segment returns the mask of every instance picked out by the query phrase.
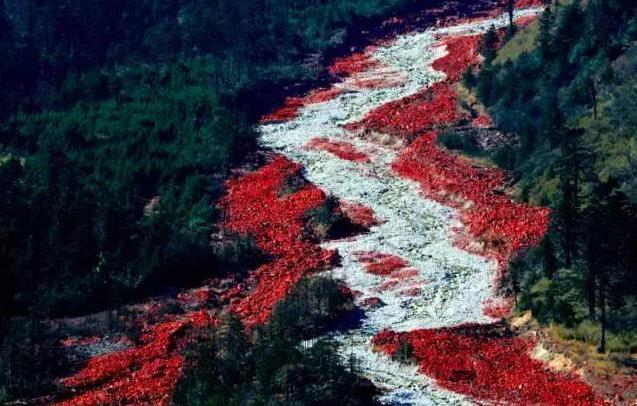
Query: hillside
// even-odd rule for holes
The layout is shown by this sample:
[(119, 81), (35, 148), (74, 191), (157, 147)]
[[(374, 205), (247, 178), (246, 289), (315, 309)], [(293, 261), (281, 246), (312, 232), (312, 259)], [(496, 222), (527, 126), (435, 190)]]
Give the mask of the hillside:
[[(633, 380), (636, 336), (635, 243), (635, 127), (632, 118), (634, 110), (632, 94), (635, 86), (635, 29), (637, 21), (635, 5), (628, 2), (566, 2), (546, 10), (538, 21), (522, 29), (512, 36), (483, 68), (465, 76), (465, 84), (473, 89), (494, 119), (496, 128), (514, 136), (510, 143), (490, 151), (478, 151), (472, 145), (476, 142), (460, 141), (461, 135), (449, 135), (444, 144), (473, 155), (485, 156), (513, 173), (518, 200), (551, 207), (553, 213), (548, 233), (539, 246), (516, 258), (512, 265), (509, 283), (516, 296), (518, 311), (530, 311), (553, 341), (553, 349), (570, 355), (581, 365), (590, 365), (587, 374), (602, 387), (623, 386)], [(626, 397), (633, 396), (634, 387), (628, 384)], [(611, 377), (618, 370), (624, 378)]]
[(633, 147), (633, 38), (637, 33), (637, 8), (620, 0), (560, 3), (544, 10), (540, 1), (292, 1), (72, 1), (7, 1), (0, 5), (0, 54), (4, 58), (0, 123), (0, 333), (0, 402), (15, 404), (96, 405), (113, 404), (296, 404), (300, 405), (447, 404), (631, 404), (637, 394), (634, 364), (635, 321)]
[[(594, 2), (583, 6), (576, 2), (545, 11), (536, 25), (523, 29), (502, 48), (502, 52), (478, 74), (474, 87), (501, 130), (517, 134), (519, 145), (500, 148), (491, 154), (495, 161), (516, 173), (520, 199), (552, 207), (555, 213), (548, 236), (540, 248), (518, 260), (515, 277), (520, 286), (520, 307), (530, 309), (543, 322), (555, 322), (572, 327), (600, 320), (619, 335), (610, 335), (611, 348), (620, 352), (634, 352), (629, 343), (633, 342), (635, 285), (633, 268), (636, 257), (631, 242), (634, 238), (634, 189), (632, 104), (628, 95), (633, 87), (635, 6), (619, 2)], [(535, 36), (534, 46), (521, 52), (516, 58), (510, 59), (521, 40), (527, 42), (530, 36)]]

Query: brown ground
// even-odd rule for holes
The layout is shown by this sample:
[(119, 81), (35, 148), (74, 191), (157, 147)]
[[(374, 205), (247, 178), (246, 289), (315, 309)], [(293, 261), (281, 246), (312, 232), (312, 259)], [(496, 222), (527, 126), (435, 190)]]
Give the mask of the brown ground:
[(609, 353), (603, 354), (598, 354), (595, 346), (574, 340), (565, 340), (557, 336), (550, 328), (541, 326), (532, 316), (529, 311), (510, 317), (507, 321), (512, 330), (521, 335), (538, 340), (538, 344), (533, 354), (535, 358), (545, 361), (551, 369), (572, 372), (578, 374), (600, 394), (604, 396), (616, 405), (637, 405), (637, 354), (626, 355)]

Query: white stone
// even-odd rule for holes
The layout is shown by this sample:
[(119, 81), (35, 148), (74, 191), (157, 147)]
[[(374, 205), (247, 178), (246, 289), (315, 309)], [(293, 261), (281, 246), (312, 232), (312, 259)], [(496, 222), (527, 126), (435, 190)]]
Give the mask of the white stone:
[[(453, 227), (459, 224), (454, 210), (422, 197), (417, 183), (400, 177), (389, 168), (396, 156), (395, 148), (352, 137), (341, 126), (358, 121), (374, 108), (411, 95), (445, 78), (444, 74), (433, 69), (432, 63), (446, 54), (445, 46), (434, 39), (441, 34), (467, 35), (484, 32), (493, 24), (499, 27), (505, 26), (507, 21), (504, 15), (495, 19), (424, 31), (401, 36), (389, 45), (378, 48), (372, 56), (380, 62), (380, 67), (365, 73), (366, 77), (381, 77), (388, 74), (407, 78), (406, 82), (393, 88), (355, 90), (344, 93), (332, 100), (304, 107), (297, 118), (289, 122), (264, 125), (259, 128), (262, 144), (305, 166), (306, 178), (328, 193), (344, 200), (360, 203), (371, 208), (384, 223), (371, 228), (370, 232), (351, 239), (328, 242), (325, 247), (338, 250), (342, 258), (342, 266), (329, 272), (335, 277), (344, 280), (352, 289), (363, 293), (362, 298), (379, 297), (386, 305), (369, 310), (360, 328), (336, 334), (335, 338), (342, 344), (341, 353), (346, 361), (352, 354), (359, 360), (362, 373), (386, 391), (380, 400), (392, 404), (443, 405), (471, 403), (467, 398), (438, 387), (433, 381), (418, 372), (416, 366), (403, 365), (373, 351), (369, 342), (375, 334), (386, 328), (398, 331), (452, 326), (463, 323), (485, 323), (494, 321), (483, 314), (483, 304), (494, 295), (492, 282), (496, 269), (496, 263), (454, 247)], [(369, 251), (397, 255), (405, 259), (419, 274), (409, 282), (421, 288), (421, 294), (414, 297), (403, 295), (401, 289), (379, 291), (378, 287), (387, 279), (367, 273), (354, 254), (359, 251)], [(305, 145), (317, 136), (350, 142), (371, 156), (371, 163), (358, 163), (342, 160), (326, 152), (305, 149)], [(517, 16), (536, 14), (538, 9), (517, 11)], [(347, 80), (337, 86), (354, 89)]]

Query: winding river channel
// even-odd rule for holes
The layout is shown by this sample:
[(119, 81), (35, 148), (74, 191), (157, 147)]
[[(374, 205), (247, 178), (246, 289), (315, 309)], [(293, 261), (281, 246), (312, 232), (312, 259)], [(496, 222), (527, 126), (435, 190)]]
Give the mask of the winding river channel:
[[(455, 229), (461, 226), (457, 211), (424, 196), (417, 182), (402, 177), (391, 168), (404, 145), (391, 141), (391, 136), (378, 132), (372, 135), (346, 129), (349, 124), (360, 122), (370, 112), (386, 104), (409, 97), (447, 79), (447, 74), (433, 68), (434, 63), (449, 54), (444, 40), (453, 37), (471, 37), (485, 33), (492, 25), (501, 29), (509, 22), (506, 14), (494, 18), (429, 29), (400, 36), (390, 42), (368, 49), (363, 57), (372, 62), (332, 87), (335, 98), (302, 106), (292, 120), (264, 124), (259, 127), (261, 144), (304, 166), (307, 179), (330, 195), (371, 209), (379, 222), (367, 232), (355, 237), (326, 243), (324, 247), (337, 250), (341, 258), (341, 266), (328, 272), (333, 276), (344, 281), (357, 295), (358, 302), (380, 301), (381, 305), (369, 309), (360, 327), (337, 335), (345, 360), (353, 355), (359, 360), (363, 373), (377, 385), (387, 390), (382, 400), (392, 403), (425, 405), (471, 403), (465, 396), (440, 388), (413, 366), (406, 366), (374, 351), (370, 340), (382, 330), (407, 331), (422, 328), (450, 327), (470, 323), (491, 323), (495, 320), (485, 314), (484, 307), (495, 295), (494, 279), (499, 266), (495, 259), (473, 254), (458, 247)], [(366, 253), (399, 258), (405, 263), (401, 272), (390, 275), (376, 275), (369, 272), (362, 257)], [(345, 159), (332, 152), (309, 147), (318, 137), (325, 144), (351, 148), (369, 159)], [(516, 19), (537, 15), (538, 8), (516, 11)], [(376, 86), (359, 85), (376, 80)]]
[[(253, 236), (259, 249), (269, 258), (244, 280), (214, 281), (176, 296), (186, 312), (159, 322), (148, 316), (161, 305), (152, 301), (143, 305), (144, 329), (140, 344), (104, 336), (86, 341), (67, 340), (71, 350), (93, 353), (79, 371), (59, 381), (70, 391), (60, 405), (114, 404), (168, 404), (184, 366), (185, 331), (217, 325), (222, 312), (235, 313), (249, 328), (267, 322), (275, 305), (304, 277), (321, 271), (344, 282), (365, 314), (355, 327), (331, 333), (345, 362), (355, 359), (360, 372), (382, 390), (381, 402), (398, 405), (513, 404), (589, 405), (601, 401), (577, 375), (555, 372), (531, 356), (535, 341), (502, 332), (501, 318), (510, 312), (511, 301), (499, 296), (497, 285), (511, 255), (538, 243), (546, 230), (549, 210), (514, 202), (503, 192), (505, 175), (497, 168), (487, 167), (438, 148), (435, 142), (438, 132), (458, 125), (478, 129), (492, 126), (489, 116), (463, 107), (457, 90), (462, 72), (483, 62), (479, 52), (481, 38), (492, 27), (501, 35), (510, 17), (495, 10), (490, 17), (431, 23), (430, 27), (384, 40), (334, 62), (329, 71), (340, 79), (327, 88), (316, 89), (301, 97), (289, 97), (282, 108), (265, 117), (258, 127), (261, 145), (269, 152), (269, 162), (255, 171), (230, 179), (222, 204), (225, 210), (224, 231)], [(324, 241), (320, 247), (304, 234), (307, 212), (324, 204), (326, 196), (333, 196), (347, 217), (366, 231), (347, 238)], [(539, 16), (540, 8), (520, 8), (513, 15), (520, 26)], [(414, 363), (400, 363), (393, 356), (404, 342), (412, 346)], [(281, 194), (288, 176), (299, 178), (299, 169), (308, 182)]]

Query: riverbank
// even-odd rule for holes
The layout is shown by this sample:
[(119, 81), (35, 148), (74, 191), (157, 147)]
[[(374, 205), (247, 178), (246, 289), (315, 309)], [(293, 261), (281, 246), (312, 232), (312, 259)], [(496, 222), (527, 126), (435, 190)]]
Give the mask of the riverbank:
[[(555, 374), (545, 371), (541, 363), (530, 359), (531, 343), (522, 338), (510, 339), (488, 334), (488, 323), (501, 313), (507, 313), (510, 305), (495, 303), (495, 280), (513, 252), (536, 244), (546, 226), (546, 212), (514, 203), (494, 190), (502, 186), (502, 173), (476, 166), (435, 149), (436, 130), (468, 119), (456, 110), (452, 84), (471, 63), (479, 63), (476, 38), (493, 24), (506, 25), (504, 15), (500, 20), (472, 21), (400, 37), (393, 41), (368, 48), (340, 64), (347, 77), (335, 87), (329, 98), (318, 103), (301, 103), (268, 118), (260, 130), (266, 145), (302, 164), (309, 180), (334, 196), (366, 206), (379, 218), (381, 223), (360, 236), (324, 244), (341, 253), (341, 266), (330, 273), (348, 284), (362, 304), (375, 303), (366, 315), (361, 328), (335, 335), (343, 345), (342, 355), (353, 354), (362, 361), (363, 373), (387, 391), (382, 399), (391, 402), (400, 401), (415, 404), (468, 402), (473, 397), (498, 401), (521, 399), (559, 404), (567, 401), (596, 403), (602, 401), (575, 376)], [(512, 359), (519, 368), (511, 371), (520, 385), (514, 391), (493, 375), (490, 389), (476, 392), (461, 385), (454, 385), (469, 354), (459, 345), (440, 352), (438, 362), (432, 366), (425, 357), (420, 365), (421, 377), (413, 365), (403, 365), (374, 351), (389, 333), (382, 329), (391, 328), (410, 336), (449, 331), (456, 339), (470, 333), (472, 327), (463, 325), (476, 322), (486, 324), (485, 329), (476, 328), (474, 339), (487, 344), (473, 348), (481, 357), (494, 362), (482, 370), (462, 375), (469, 383), (488, 380), (495, 366)], [(533, 374), (526, 374), (522, 365), (533, 365)], [(466, 240), (456, 238), (465, 225)], [(439, 373), (438, 366), (454, 373)], [(333, 146), (317, 151), (316, 145)], [(545, 379), (556, 384), (543, 386)], [(360, 86), (373, 80), (374, 86)], [(390, 354), (397, 349), (384, 348)], [(493, 357), (498, 351), (504, 358)], [(375, 345), (370, 338), (379, 337)]]
[[(267, 258), (246, 280), (220, 281), (221, 287), (207, 286), (177, 295), (179, 312), (164, 308), (164, 303), (147, 307), (138, 343), (95, 355), (74, 375), (63, 379), (66, 404), (98, 403), (103, 401), (167, 403), (183, 364), (183, 352), (192, 331), (217, 325), (221, 310), (227, 310), (252, 328), (266, 322), (277, 302), (281, 301), (301, 278), (323, 272), (344, 281), (359, 307), (368, 309), (359, 325), (330, 334), (341, 344), (341, 355), (346, 363), (354, 354), (363, 374), (382, 389), (381, 401), (414, 404), (461, 404), (485, 401), (560, 404), (571, 402), (594, 403), (602, 401), (578, 376), (562, 371), (551, 371), (532, 357), (533, 339), (504, 332), (497, 320), (509, 312), (511, 304), (496, 288), (511, 254), (536, 244), (546, 228), (547, 210), (516, 203), (503, 193), (504, 174), (437, 149), (435, 141), (439, 131), (452, 125), (482, 125), (485, 120), (460, 110), (454, 86), (467, 66), (480, 63), (479, 39), (493, 24), (505, 28), (508, 16), (489, 12), (480, 19), (447, 19), (423, 30), (408, 30), (395, 38), (381, 40), (330, 64), (336, 80), (327, 87), (285, 99), (284, 107), (265, 117), (259, 129), (264, 150), (263, 167), (245, 171), (227, 183), (228, 193), (222, 202), (225, 215), (224, 230), (250, 236)], [(331, 241), (323, 232), (308, 232), (308, 223), (322, 211), (330, 198), (338, 204), (327, 209), (358, 216), (363, 232)], [(392, 356), (408, 341), (418, 365), (402, 363)], [(517, 19), (537, 15), (537, 9), (517, 11)], [(95, 345), (90, 342), (69, 342), (70, 346)]]

